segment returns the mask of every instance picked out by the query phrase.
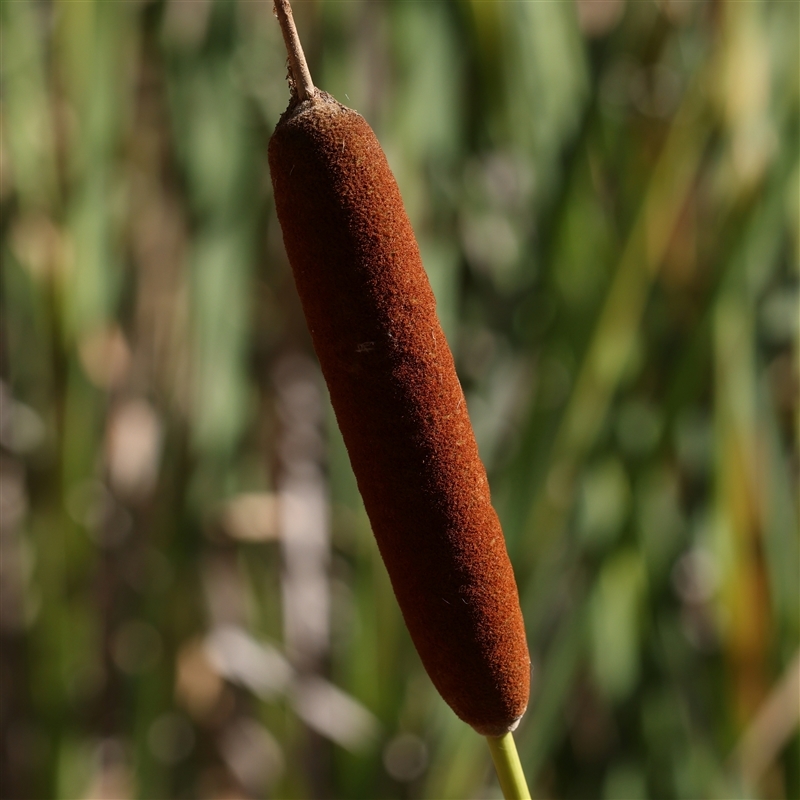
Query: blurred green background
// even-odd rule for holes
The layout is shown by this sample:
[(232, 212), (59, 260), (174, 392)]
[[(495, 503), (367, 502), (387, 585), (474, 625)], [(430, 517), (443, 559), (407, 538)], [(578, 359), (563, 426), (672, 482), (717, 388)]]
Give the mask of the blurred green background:
[[(771, 0), (542, 0), (527, 3), (497, 0), (297, 0), (295, 14), (316, 84), (363, 114), (376, 130), (398, 179), (455, 357), (519, 584), (534, 666), (532, 703), (516, 738), (535, 798), (679, 800), (800, 797), (800, 545), (798, 535), (798, 288), (800, 253), (800, 3)], [(291, 798), (498, 798), (484, 740), (455, 718), (430, 685), (403, 626), (363, 510), (303, 322), (274, 212), (266, 155), (268, 137), (288, 101), (285, 52), (269, 0), (3, 0), (0, 189), (2, 249), (0, 588), (2, 797), (77, 800)]]

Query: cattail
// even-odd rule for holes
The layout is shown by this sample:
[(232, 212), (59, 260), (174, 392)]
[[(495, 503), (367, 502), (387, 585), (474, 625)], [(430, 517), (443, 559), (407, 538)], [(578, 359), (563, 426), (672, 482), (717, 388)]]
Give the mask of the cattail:
[(304, 312), (369, 519), (411, 637), (433, 683), (458, 716), (482, 734), (496, 738), (515, 728), (528, 703), (530, 663), (516, 585), (450, 351), (435, 312), (435, 302), (398, 188), (379, 143), (363, 117), (312, 86), (289, 51), (296, 90), (269, 143), (269, 160), (278, 218)]

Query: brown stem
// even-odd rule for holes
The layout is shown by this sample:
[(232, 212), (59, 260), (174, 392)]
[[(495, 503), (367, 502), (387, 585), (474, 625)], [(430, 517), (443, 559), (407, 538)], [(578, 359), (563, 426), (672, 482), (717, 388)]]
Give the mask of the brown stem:
[(295, 25), (289, 0), (274, 0), (274, 7), (281, 29), (288, 54), (291, 72), (297, 94), (301, 101), (314, 96), (315, 89)]

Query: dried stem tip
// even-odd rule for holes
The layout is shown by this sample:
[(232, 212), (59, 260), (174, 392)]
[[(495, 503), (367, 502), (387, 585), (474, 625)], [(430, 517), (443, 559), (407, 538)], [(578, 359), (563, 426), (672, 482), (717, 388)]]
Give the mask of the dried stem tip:
[(274, 8), (280, 25), (288, 55), (290, 68), (298, 97), (300, 101), (313, 97), (315, 90), (296, 28), (289, 0), (274, 0)]

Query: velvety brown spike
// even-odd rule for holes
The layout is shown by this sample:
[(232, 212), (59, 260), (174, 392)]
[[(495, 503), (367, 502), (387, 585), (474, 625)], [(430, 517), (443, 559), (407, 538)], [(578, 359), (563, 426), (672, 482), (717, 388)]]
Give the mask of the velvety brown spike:
[(451, 354), (436, 315), (435, 302), (396, 183), (374, 133), (361, 116), (317, 90), (310, 99), (290, 104), (269, 143), (269, 160), (279, 221), (308, 325), (371, 524), (409, 631), (431, 680), (457, 715), (484, 735), (500, 735), (513, 728), (528, 706), (530, 663), (516, 585)]

